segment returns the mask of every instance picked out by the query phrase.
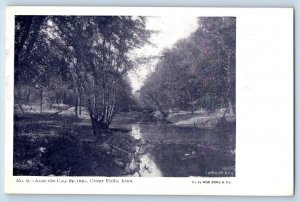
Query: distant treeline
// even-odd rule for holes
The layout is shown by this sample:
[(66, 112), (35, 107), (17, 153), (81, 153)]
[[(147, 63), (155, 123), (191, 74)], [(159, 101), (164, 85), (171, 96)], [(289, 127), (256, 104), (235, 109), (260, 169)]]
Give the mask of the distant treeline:
[(164, 116), (168, 116), (168, 111), (173, 110), (189, 110), (193, 113), (196, 110), (202, 108), (210, 112), (218, 108), (225, 107), (231, 113), (235, 113), (235, 99), (236, 45), (236, 17), (203, 17), (198, 20), (199, 28), (188, 37), (177, 42), (172, 48), (164, 50), (154, 71), (147, 79), (145, 84), (139, 92), (142, 104), (146, 107), (158, 109)]

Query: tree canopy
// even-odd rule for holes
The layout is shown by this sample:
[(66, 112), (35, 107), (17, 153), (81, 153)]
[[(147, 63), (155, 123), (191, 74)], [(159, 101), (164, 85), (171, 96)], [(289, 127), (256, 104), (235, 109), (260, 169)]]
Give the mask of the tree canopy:
[(198, 108), (203, 108), (210, 111), (223, 107), (228, 107), (231, 113), (234, 113), (235, 99), (235, 41), (236, 33), (234, 17), (204, 17), (199, 19), (199, 28), (187, 38), (179, 40), (172, 48), (164, 50), (156, 66), (155, 70), (147, 79), (140, 92), (142, 101), (147, 106), (151, 106), (165, 114), (169, 110), (173, 109), (190, 110), (193, 112)]
[[(116, 104), (121, 102), (117, 100), (129, 99), (130, 95), (129, 85), (126, 85), (125, 77), (128, 71), (134, 67), (136, 58), (132, 56), (131, 52), (149, 42), (148, 39), (152, 32), (146, 29), (146, 17), (120, 16), (16, 16), (15, 48), (15, 75), (17, 84), (24, 84), (41, 90), (41, 106), (42, 104), (42, 96), (45, 89), (57, 95), (64, 89), (70, 93), (73, 100), (78, 100), (73, 105), (78, 106), (84, 105), (88, 108), (92, 121), (95, 134), (100, 135), (109, 126), (116, 109)], [(121, 89), (128, 94), (117, 94)]]

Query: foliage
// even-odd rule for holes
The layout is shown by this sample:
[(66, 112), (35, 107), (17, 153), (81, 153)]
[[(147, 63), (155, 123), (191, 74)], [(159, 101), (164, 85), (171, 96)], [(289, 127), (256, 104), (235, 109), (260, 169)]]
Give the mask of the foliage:
[(164, 108), (164, 111), (177, 109), (194, 111), (198, 108), (204, 108), (210, 111), (223, 106), (235, 105), (235, 18), (231, 17), (206, 17), (199, 19), (199, 27), (190, 37), (180, 40), (170, 49), (164, 50), (154, 72), (148, 78), (140, 92), (142, 102), (147, 106), (151, 106), (161, 111), (160, 108)]
[[(128, 103), (132, 101), (130, 86), (125, 82), (127, 72), (134, 67), (139, 58), (134, 58), (131, 53), (134, 49), (142, 47), (148, 41), (151, 31), (147, 30), (145, 25), (146, 17), (116, 16), (30, 16), (18, 16), (16, 19), (16, 50), (15, 57), (17, 61), (15, 64), (16, 86), (20, 89), (25, 85), (40, 89), (40, 104), (42, 113), (43, 94), (46, 88), (48, 92), (51, 92), (49, 96), (54, 102), (63, 97), (64, 103), (76, 106), (76, 115), (78, 114), (77, 107), (84, 105), (88, 107), (93, 124), (95, 134), (100, 135), (109, 125), (115, 112), (116, 104), (119, 111), (122, 108), (120, 103), (123, 101)], [(19, 96), (18, 103), (21, 99), (22, 95), (19, 92)]]

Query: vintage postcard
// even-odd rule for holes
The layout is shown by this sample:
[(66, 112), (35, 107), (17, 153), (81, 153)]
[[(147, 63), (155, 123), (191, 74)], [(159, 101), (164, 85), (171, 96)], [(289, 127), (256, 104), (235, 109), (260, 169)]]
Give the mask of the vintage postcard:
[(6, 24), (6, 154), (5, 193), (52, 194), (129, 194), (190, 195), (292, 195), (294, 190), (293, 107), (293, 8), (239, 8), (105, 7), (7, 7)]

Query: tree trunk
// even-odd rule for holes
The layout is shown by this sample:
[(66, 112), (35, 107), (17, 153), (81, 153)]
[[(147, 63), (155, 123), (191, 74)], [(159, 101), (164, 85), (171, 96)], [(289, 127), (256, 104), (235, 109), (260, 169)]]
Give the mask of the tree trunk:
[(234, 115), (235, 114), (234, 111), (233, 106), (231, 101), (230, 100), (228, 101), (229, 113), (230, 115)]
[(194, 114), (195, 108), (192, 98), (188, 89), (186, 85), (185, 88), (185, 89), (189, 99), (189, 102), (191, 106), (191, 113)]
[(42, 110), (43, 100), (43, 90), (41, 87), (40, 92), (40, 114), (42, 114)]
[(230, 115), (234, 115), (235, 114), (231, 100), (231, 97), (232, 93), (231, 93), (233, 89), (231, 87), (231, 64), (232, 66), (231, 61), (231, 57), (232, 56), (228, 55), (227, 60), (227, 68), (225, 68), (227, 76), (227, 95), (228, 103), (229, 113)]
[(75, 107), (75, 114), (77, 118), (78, 116), (78, 106), (76, 102)]
[(104, 107), (104, 109), (100, 111), (99, 109), (90, 109), (89, 112), (92, 124), (93, 130), (94, 135), (99, 138), (104, 138), (106, 135), (104, 133), (109, 127), (110, 124), (112, 120), (114, 109), (114, 107), (110, 105)]
[(31, 87), (29, 85), (28, 90), (26, 97), (26, 103), (29, 104), (30, 100), (31, 91)]
[(21, 102), (22, 101), (21, 97), (22, 99), (21, 92), (21, 87), (19, 86), (15, 87), (17, 88), (17, 98), (18, 102)]
[(165, 111), (158, 101), (156, 100), (152, 94), (148, 93), (146, 93), (147, 97), (151, 100), (152, 100), (157, 109), (163, 116), (163, 121), (167, 119), (165, 118), (167, 118), (169, 113)]
[(75, 114), (77, 118), (79, 114), (78, 115), (79, 111), (78, 107), (79, 105), (79, 92), (77, 89), (76, 93), (77, 97), (76, 96), (75, 109)]
[(91, 117), (92, 125), (93, 129), (93, 133), (96, 137), (100, 138), (104, 138), (105, 136), (104, 132), (108, 129), (109, 125), (108, 124), (103, 122), (104, 121), (95, 117)]
[(81, 91), (78, 98), (79, 100), (78, 99), (79, 110), (79, 116), (81, 116)]

